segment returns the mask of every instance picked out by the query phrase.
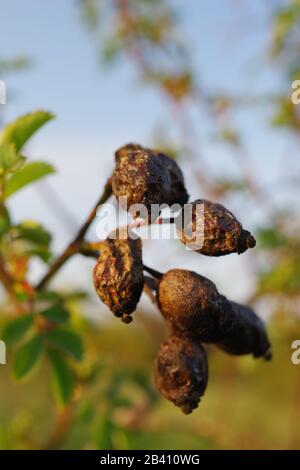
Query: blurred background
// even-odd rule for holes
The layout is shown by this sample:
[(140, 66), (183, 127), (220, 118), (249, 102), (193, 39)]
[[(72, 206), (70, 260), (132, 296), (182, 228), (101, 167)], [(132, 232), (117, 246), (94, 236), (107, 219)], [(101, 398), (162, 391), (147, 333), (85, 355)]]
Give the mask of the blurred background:
[[(74, 257), (53, 280), (51, 287), (65, 295), (72, 327), (82, 337), (85, 347), (84, 359), (74, 366), (77, 379), (72, 402), (63, 408), (53, 400), (48, 381), (49, 367), (46, 363), (29, 382), (18, 385), (11, 376), (10, 362), (13, 352), (8, 348), (7, 366), (0, 366), (0, 448), (139, 449), (294, 449), (300, 448), (299, 423), (300, 367), (291, 363), (292, 342), (300, 337), (300, 268), (299, 203), (300, 163), (299, 159), (300, 107), (291, 103), (292, 81), (300, 77), (300, 2), (296, 0), (228, 0), (193, 2), (174, 0), (73, 0), (40, 2), (35, 0), (5, 2), (0, 0), (1, 16), (0, 45), (0, 79), (5, 81), (7, 89), (6, 104), (1, 107), (1, 126), (28, 112), (43, 109), (54, 113), (56, 118), (31, 140), (24, 153), (33, 160), (42, 159), (54, 165), (58, 173), (15, 195), (7, 203), (15, 221), (38, 220), (51, 232), (53, 253), (59, 253), (69, 241), (97, 199), (113, 167), (114, 150), (130, 141), (158, 147), (175, 157), (183, 170), (191, 200), (202, 196), (225, 204), (257, 238), (257, 247), (241, 256), (234, 255), (213, 259), (186, 250), (174, 240), (144, 241), (144, 263), (161, 271), (177, 267), (195, 270), (215, 282), (220, 292), (233, 300), (251, 305), (267, 322), (275, 358), (269, 363), (247, 357), (230, 357), (209, 346), (210, 379), (206, 393), (198, 409), (188, 417), (158, 395), (153, 385), (152, 371), (155, 354), (167, 331), (156, 308), (144, 294), (131, 325), (120, 324), (94, 295), (92, 284), (93, 261)], [(26, 267), (27, 280), (34, 284), (46, 270), (45, 263), (35, 258)], [(8, 315), (3, 294), (1, 329), (5, 324)], [(96, 239), (96, 223), (88, 237)]]

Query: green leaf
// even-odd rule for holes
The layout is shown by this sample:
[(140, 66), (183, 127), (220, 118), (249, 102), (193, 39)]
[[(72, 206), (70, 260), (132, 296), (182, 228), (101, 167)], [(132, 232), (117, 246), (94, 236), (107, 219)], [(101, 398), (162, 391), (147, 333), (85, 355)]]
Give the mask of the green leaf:
[(22, 339), (27, 332), (33, 324), (33, 315), (25, 315), (13, 320), (6, 324), (3, 333), (3, 337), (4, 341), (8, 344), (14, 343)]
[(18, 154), (13, 144), (0, 144), (0, 174), (4, 174), (8, 172), (13, 172), (17, 170), (22, 166), (26, 159), (21, 155)]
[(23, 146), (37, 130), (50, 120), (54, 118), (54, 114), (44, 111), (37, 111), (35, 112), (26, 114), (20, 117), (13, 122), (7, 125), (3, 130), (0, 135), (0, 142), (5, 144), (10, 143), (14, 144), (16, 151), (20, 151)]
[(15, 378), (20, 381), (28, 379), (30, 377), (37, 371), (42, 359), (44, 351), (44, 345), (41, 336), (37, 336), (32, 339), (23, 345), (19, 348), (16, 354), (13, 370)]
[(27, 185), (32, 183), (46, 176), (55, 172), (55, 170), (53, 166), (47, 163), (38, 161), (40, 162), (33, 162), (27, 164), (16, 173), (11, 176), (7, 181), (5, 189), (5, 197), (7, 198)]
[(26, 221), (12, 228), (15, 230), (16, 238), (24, 239), (30, 241), (35, 244), (48, 247), (50, 243), (52, 238), (50, 233), (42, 226), (38, 223), (34, 221)]
[(57, 292), (53, 291), (39, 291), (41, 292), (37, 292), (36, 296), (37, 300), (53, 302), (53, 303), (56, 302), (60, 301), (60, 296)]
[(69, 318), (69, 313), (63, 306), (59, 305), (55, 305), (51, 307), (39, 313), (50, 322), (59, 324), (67, 322)]
[(68, 329), (54, 329), (56, 330), (49, 331), (46, 336), (49, 342), (54, 346), (64, 352), (68, 354), (72, 357), (78, 361), (82, 359), (83, 353), (83, 345), (81, 339), (77, 334), (72, 331)]
[(52, 380), (53, 384), (54, 392), (59, 403), (63, 405), (67, 404), (71, 400), (73, 393), (75, 385), (75, 380), (74, 375), (68, 364), (64, 360), (61, 356), (59, 352), (54, 350), (48, 350), (48, 355), (52, 368)]

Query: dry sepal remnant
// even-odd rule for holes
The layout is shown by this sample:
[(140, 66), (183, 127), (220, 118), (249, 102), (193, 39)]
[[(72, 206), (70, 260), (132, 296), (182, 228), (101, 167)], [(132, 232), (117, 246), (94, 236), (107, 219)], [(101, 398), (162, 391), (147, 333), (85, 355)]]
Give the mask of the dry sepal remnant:
[(155, 383), (158, 389), (163, 396), (174, 403), (176, 406), (180, 407), (185, 414), (189, 414), (198, 406), (199, 402), (205, 391), (208, 380), (208, 365), (206, 352), (200, 343), (197, 344), (187, 337), (181, 334), (171, 334), (168, 338), (160, 347), (155, 360)]
[[(159, 349), (155, 362), (155, 383), (160, 393), (186, 413), (192, 412), (197, 406), (206, 389), (208, 378), (208, 368), (206, 352), (201, 343), (213, 343), (222, 350), (233, 355), (251, 354), (255, 357), (271, 358), (271, 347), (264, 324), (251, 308), (233, 302), (221, 295), (213, 282), (197, 273), (188, 270), (174, 269), (162, 274), (142, 264), (142, 242), (126, 228), (124, 237), (124, 230), (117, 229), (115, 238), (110, 236), (101, 244), (102, 249), (94, 271), (94, 283), (98, 295), (116, 316), (128, 324), (139, 300), (146, 280), (147, 288), (155, 291), (157, 304), (168, 326), (169, 336)], [(173, 213), (177, 231), (182, 242), (201, 254), (208, 256), (220, 256), (232, 253), (242, 253), (255, 246), (255, 238), (242, 225), (230, 211), (220, 204), (203, 199), (198, 199), (186, 206), (189, 197), (185, 187), (183, 175), (177, 163), (166, 155), (154, 149), (145, 148), (137, 144), (127, 144), (116, 152), (116, 164), (111, 180), (112, 192), (122, 204), (122, 197), (127, 197), (127, 210), (135, 217), (142, 217), (148, 222), (154, 222), (162, 210), (157, 207), (153, 215), (153, 204), (160, 206), (168, 203)], [(132, 209), (132, 205), (145, 205), (146, 212), (140, 207)], [(144, 277), (143, 270), (153, 277)]]
[(93, 277), (96, 291), (102, 301), (108, 306), (115, 316), (120, 317), (126, 324), (131, 321), (131, 313), (135, 310), (143, 289), (144, 284), (144, 280), (142, 258), (142, 244), (140, 238), (131, 238), (129, 230), (123, 231), (117, 230), (116, 232), (109, 235), (103, 244), (100, 255), (94, 269)]
[[(249, 231), (243, 229), (241, 224), (230, 211), (220, 204), (203, 199), (198, 199), (192, 203), (192, 210), (183, 208), (180, 218), (180, 225), (177, 230), (180, 238), (183, 243), (190, 246), (196, 251), (208, 256), (221, 256), (232, 253), (236, 253), (240, 254), (244, 252), (249, 248), (253, 248), (256, 243), (255, 239)], [(204, 242), (197, 247), (198, 240)]]
[(188, 201), (188, 195), (185, 188), (182, 173), (176, 162), (163, 154), (136, 144), (128, 144), (117, 151), (115, 155), (116, 163), (112, 179), (112, 187), (114, 195), (122, 203), (126, 202), (121, 198), (127, 198), (127, 204), (128, 208), (137, 204), (143, 204), (147, 210), (147, 214), (140, 210), (132, 210), (132, 214), (149, 220), (151, 212), (151, 205), (159, 205), (166, 204), (171, 205), (177, 203), (182, 205)]

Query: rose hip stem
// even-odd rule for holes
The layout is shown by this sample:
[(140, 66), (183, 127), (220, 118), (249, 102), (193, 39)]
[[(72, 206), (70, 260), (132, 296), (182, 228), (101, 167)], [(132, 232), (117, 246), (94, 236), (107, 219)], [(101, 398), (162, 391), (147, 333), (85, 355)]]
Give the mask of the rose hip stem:
[(81, 245), (87, 232), (95, 218), (97, 213), (97, 209), (108, 200), (112, 193), (111, 182), (111, 178), (109, 178), (105, 185), (104, 189), (99, 199), (89, 214), (86, 220), (80, 228), (78, 232), (73, 239), (67, 246), (60, 256), (56, 259), (50, 267), (48, 271), (36, 286), (37, 289), (40, 290), (44, 289), (47, 284), (62, 266), (74, 255), (80, 252)]

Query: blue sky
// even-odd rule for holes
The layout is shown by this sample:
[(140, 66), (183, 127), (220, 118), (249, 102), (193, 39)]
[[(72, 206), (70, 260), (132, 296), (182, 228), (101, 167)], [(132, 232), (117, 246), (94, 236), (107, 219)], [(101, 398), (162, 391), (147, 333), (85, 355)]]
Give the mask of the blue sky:
[[(43, 107), (50, 109), (57, 114), (58, 120), (49, 130), (49, 136), (66, 141), (75, 136), (97, 143), (97, 135), (101, 134), (101, 139), (109, 145), (112, 138), (118, 146), (129, 138), (149, 138), (153, 124), (164, 111), (164, 107), (155, 91), (141, 86), (135, 79), (134, 69), (127, 63), (123, 62), (113, 70), (108, 70), (99, 62), (97, 46), (80, 21), (76, 0), (53, 0), (49, 1), (23, 0), (0, 1), (1, 11), (1, 28), (0, 33), (1, 55), (9, 57), (21, 53), (31, 56), (34, 64), (30, 71), (8, 79), (8, 91), (14, 87), (18, 92), (18, 99), (13, 103), (8, 103), (6, 112), (8, 119), (27, 110)], [(182, 21), (182, 31), (191, 47), (195, 68), (200, 74), (205, 87), (241, 91), (264, 89), (271, 76), (262, 70), (264, 48), (268, 33), (266, 29), (268, 17), (263, 1), (244, 1), (244, 7), (234, 0), (183, 2), (173, 0)], [(268, 87), (274, 87), (274, 76)]]
[[(42, 158), (55, 164), (59, 171), (58, 175), (51, 178), (50, 183), (72, 213), (75, 220), (82, 220), (83, 215), (96, 198), (102, 185), (112, 166), (112, 156), (115, 149), (129, 141), (136, 141), (150, 145), (153, 129), (158, 122), (173, 122), (161, 98), (154, 89), (142, 86), (138, 81), (133, 66), (124, 60), (112, 69), (102, 66), (96, 42), (82, 24), (76, 0), (12, 0), (8, 1), (0, 0), (1, 22), (0, 36), (1, 58), (24, 54), (32, 57), (33, 65), (29, 71), (5, 78), (9, 97), (5, 106), (5, 119), (10, 120), (21, 114), (40, 108), (48, 109), (57, 115), (57, 119), (46, 126), (32, 142), (28, 150), (31, 158)], [(270, 2), (266, 0), (214, 0), (188, 1), (170, 0), (179, 13), (183, 35), (191, 49), (194, 67), (205, 89), (235, 92), (246, 95), (276, 90), (281, 86), (280, 78), (275, 69), (266, 64), (267, 48), (270, 39), (269, 8)], [(285, 133), (271, 134), (266, 125), (267, 112), (246, 113), (241, 111), (237, 116), (250, 152), (261, 166), (261, 176), (274, 178), (280, 167), (287, 142)], [(17, 218), (34, 218), (45, 220), (47, 225), (57, 232), (57, 247), (64, 245), (70, 230), (63, 220), (58, 221), (44, 202), (42, 194), (35, 189), (28, 189), (15, 197), (12, 203)], [(206, 158), (223, 158), (224, 150), (212, 144), (208, 138), (203, 144)], [(206, 127), (203, 118), (196, 124), (199, 130)], [(230, 261), (238, 270), (236, 257)], [(10, 92), (17, 92), (14, 99), (10, 99)], [(219, 262), (213, 261), (212, 268)]]

